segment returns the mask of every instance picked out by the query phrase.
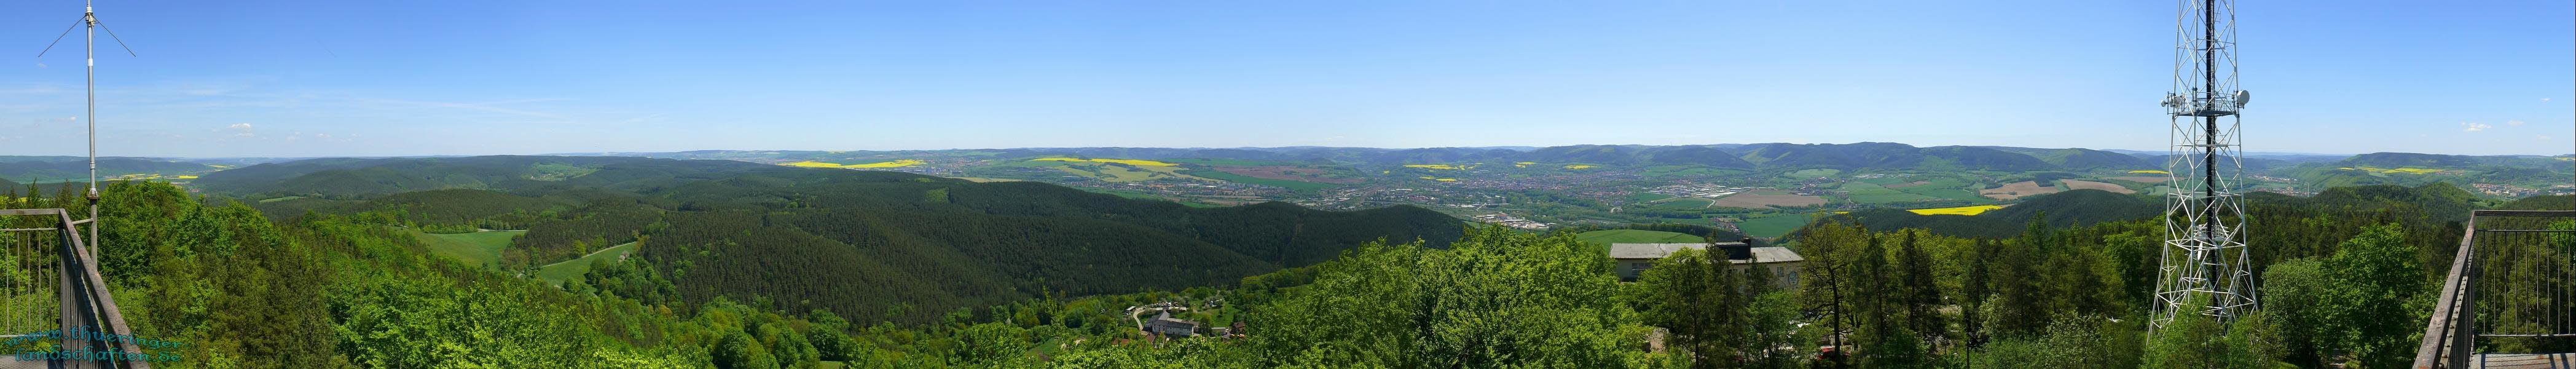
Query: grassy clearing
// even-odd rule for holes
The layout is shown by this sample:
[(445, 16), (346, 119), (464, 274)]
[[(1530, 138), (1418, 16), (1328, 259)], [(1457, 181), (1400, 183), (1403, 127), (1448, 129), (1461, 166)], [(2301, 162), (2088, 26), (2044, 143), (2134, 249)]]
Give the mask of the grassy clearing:
[(1736, 224), (1740, 230), (1750, 236), (1768, 238), (1775, 238), (1783, 236), (1799, 227), (1804, 226), (1808, 221), (1807, 216), (1800, 214), (1782, 214), (1770, 216), (1746, 219)]
[(919, 160), (907, 160), (899, 160), (883, 162), (860, 164), (856, 164), (844, 166), (846, 168), (880, 168), (903, 167), (919, 165), (926, 162)]
[(1820, 205), (1827, 203), (1826, 199), (1817, 196), (1801, 195), (1787, 191), (1777, 190), (1754, 190), (1718, 198), (1713, 202), (1713, 206), (1752, 209), (1769, 209), (1777, 207), (1790, 207)]
[(1848, 182), (1839, 188), (1847, 193), (1852, 202), (1866, 204), (1908, 202), (1937, 199), (1935, 197), (1911, 193), (1864, 182)]
[(1968, 201), (1984, 201), (1989, 200), (1969, 189), (1970, 184), (1963, 179), (1943, 177), (1925, 180), (1918, 184), (1893, 189), (1907, 193), (1938, 198)]
[(587, 272), (592, 264), (603, 262), (615, 262), (622, 255), (632, 253), (639, 246), (635, 243), (631, 242), (599, 251), (579, 258), (540, 267), (536, 275), (550, 285), (558, 285), (567, 280), (578, 277)]
[(1969, 201), (1987, 201), (1989, 199), (1963, 188), (1935, 188), (1915, 189), (1910, 188), (1903, 191), (1907, 193), (1938, 198), (1947, 199)]
[(1661, 200), (1673, 197), (1674, 196), (1652, 193), (1639, 192), (1635, 193), (1632, 193), (1625, 197), (1627, 200), (1637, 202), (1645, 202)]
[(1209, 181), (1213, 182), (1217, 180), (1179, 173), (1183, 168), (1174, 166), (1128, 165), (1122, 162), (1104, 162), (1074, 161), (1040, 166), (1055, 169), (1078, 176), (1094, 178), (1110, 182), (1134, 182), (1167, 179), (1183, 179)]
[(1836, 169), (1819, 169), (1809, 169), (1794, 171), (1783, 174), (1785, 176), (1800, 179), (1811, 178), (1828, 177), (1836, 175), (1842, 172)]
[(2076, 180), (2060, 180), (2060, 186), (2068, 190), (2081, 189), (2094, 189), (2123, 194), (2134, 194), (2136, 191), (2125, 186), (2103, 182)]
[(1916, 214), (1927, 215), (1962, 215), (1973, 216), (1988, 211), (2003, 208), (2003, 206), (1995, 205), (1978, 205), (1972, 206), (1920, 209), (1909, 209), (1908, 211)]
[(1306, 191), (1337, 187), (1337, 184), (1322, 183), (1253, 177), (1212, 170), (1194, 170), (1189, 173), (1195, 176), (1217, 180), (1247, 184), (1272, 186), (1285, 188), (1296, 191)]
[(432, 253), (464, 262), (468, 264), (495, 268), (500, 255), (500, 250), (508, 246), (512, 238), (527, 231), (492, 231), (448, 234), (419, 232), (417, 229), (403, 228), (402, 231), (421, 241)]
[(536, 172), (527, 179), (542, 181), (560, 181), (582, 176), (598, 171), (600, 169), (573, 165), (550, 163), (533, 164), (529, 169)]
[(1690, 210), (1691, 209), (1706, 209), (1711, 207), (1711, 201), (1706, 199), (1691, 197), (1676, 197), (1652, 203), (1650, 207), (1660, 209)]
[(2129, 170), (2128, 173), (2137, 174), (2170, 174), (2169, 172), (2161, 170)]
[(1461, 166), (1445, 164), (1408, 164), (1403, 166), (1405, 167), (1439, 170), (1462, 170), (1472, 168), (1472, 166)]
[(1098, 166), (1090, 169), (1098, 173), (1109, 176), (1108, 181), (1115, 182), (1131, 182), (1149, 180), (1155, 177), (1152, 171), (1135, 170), (1128, 167), (1112, 166)]
[(284, 197), (272, 198), (259, 200), (256, 202), (263, 203), (268, 203), (298, 199), (307, 198), (303, 196), (286, 196)]

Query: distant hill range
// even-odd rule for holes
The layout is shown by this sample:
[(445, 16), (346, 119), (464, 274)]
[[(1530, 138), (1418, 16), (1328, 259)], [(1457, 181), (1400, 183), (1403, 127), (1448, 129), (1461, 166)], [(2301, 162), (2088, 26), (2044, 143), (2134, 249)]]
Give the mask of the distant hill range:
[[(57, 182), (75, 179), (86, 180), (89, 175), (89, 158), (77, 156), (0, 156), (0, 179), (7, 179), (19, 182)], [(98, 162), (99, 174), (106, 179), (129, 175), (161, 175), (168, 176), (201, 174), (220, 170), (226, 167), (191, 161), (186, 159), (128, 157), (99, 157)]]
[[(1581, 163), (1603, 165), (1687, 165), (1739, 169), (1957, 169), (2011, 171), (2114, 169), (2162, 169), (2169, 153), (2156, 151), (1990, 146), (1944, 146), (1920, 147), (1899, 143), (1865, 142), (1844, 144), (1802, 144), (1780, 143), (1695, 145), (1579, 145), (1529, 148), (1525, 147), (1425, 148), (1398, 149), (1342, 147), (1148, 148), (1112, 147), (881, 151), (708, 150), (672, 152), (616, 152), (556, 154), (575, 156), (634, 156), (683, 159), (794, 160), (876, 156), (881, 157), (968, 152), (995, 157), (1069, 156), (1140, 159), (1221, 159), (1294, 162), (1305, 161), (1387, 165), (1441, 163), (1500, 162)], [(2311, 163), (2360, 164), (2379, 166), (2465, 166), (2488, 165), (2529, 166), (2546, 163), (2554, 157), (2521, 155), (2483, 156), (2402, 153), (2377, 153), (2348, 156), (2289, 153), (2255, 153), (2243, 159), (2250, 169), (2264, 170)]]
[[(2002, 238), (2016, 235), (2037, 219), (2053, 227), (2086, 226), (2107, 222), (2153, 219), (2163, 214), (2163, 204), (2159, 199), (2141, 195), (2126, 195), (2088, 189), (2033, 196), (2007, 207), (1974, 215), (1923, 215), (1897, 209), (1874, 209), (1837, 215), (1830, 219), (1877, 230), (1918, 229), (1945, 236)], [(2371, 185), (2333, 188), (2307, 198), (2260, 191), (2245, 196), (2246, 211), (2257, 221), (2312, 222), (2318, 213), (2366, 222), (2386, 222), (2401, 219), (2412, 219), (2424, 223), (2463, 221), (2470, 210), (2480, 208), (2480, 200), (2468, 192), (2448, 184), (2436, 183), (2419, 186)], [(2571, 196), (2532, 196), (2501, 206), (2508, 209), (2565, 209)]]
[(1443, 246), (1461, 236), (1462, 220), (1418, 207), (1396, 206), (1353, 212), (1318, 211), (1280, 202), (1216, 208), (1125, 198), (1037, 182), (982, 183), (896, 172), (796, 168), (725, 160), (680, 160), (626, 157), (486, 156), (441, 158), (321, 159), (255, 165), (205, 175), (192, 185), (207, 193), (244, 199), (271, 216), (340, 215), (423, 229), (528, 229), (509, 246), (534, 265), (564, 260), (610, 245), (641, 241), (640, 256), (674, 280), (673, 291), (694, 305), (720, 297), (741, 301), (769, 301), (790, 312), (829, 307), (844, 316), (888, 316), (911, 322), (927, 321), (957, 308), (986, 306), (1056, 293), (1083, 295), (1228, 284), (1246, 276), (1325, 261), (1356, 245), (1379, 239)]
[(1852, 212), (1834, 217), (1872, 229), (1883, 230), (1918, 228), (1937, 234), (1962, 237), (2008, 237), (2020, 231), (2034, 219), (2040, 219), (2053, 226), (2083, 226), (2104, 222), (2154, 217), (2162, 213), (2164, 204), (2151, 197), (2120, 194), (2100, 190), (2081, 189), (2029, 197), (2010, 206), (1974, 215), (1923, 215), (1899, 209), (1877, 209)]

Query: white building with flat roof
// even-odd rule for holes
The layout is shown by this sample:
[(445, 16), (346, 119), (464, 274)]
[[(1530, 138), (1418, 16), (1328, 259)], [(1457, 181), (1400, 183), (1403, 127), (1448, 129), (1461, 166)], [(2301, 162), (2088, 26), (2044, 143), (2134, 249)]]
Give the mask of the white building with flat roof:
[[(1784, 247), (1753, 247), (1745, 242), (1722, 242), (1714, 245), (1718, 250), (1709, 254), (1713, 256), (1724, 256), (1733, 262), (1731, 270), (1740, 271), (1756, 269), (1771, 273), (1776, 284), (1781, 288), (1794, 288), (1797, 284), (1798, 273), (1805, 260), (1795, 252)], [(1614, 259), (1614, 267), (1623, 281), (1634, 281), (1644, 270), (1652, 268), (1654, 263), (1675, 252), (1685, 249), (1706, 250), (1713, 245), (1702, 243), (1613, 243), (1608, 251), (1609, 257)]]

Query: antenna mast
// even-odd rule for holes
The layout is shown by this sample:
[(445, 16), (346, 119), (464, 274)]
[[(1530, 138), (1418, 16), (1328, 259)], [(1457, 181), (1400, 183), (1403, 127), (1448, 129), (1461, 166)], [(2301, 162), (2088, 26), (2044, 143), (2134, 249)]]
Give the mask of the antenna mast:
[[(83, 22), (85, 26), (85, 73), (86, 111), (84, 115), (88, 140), (89, 177), (88, 198), (92, 208), (92, 220), (97, 217), (97, 203), (100, 198), (98, 189), (95, 126), (96, 103), (95, 98), (95, 31), (99, 24), (94, 14), (94, 4), (85, 0)], [(96, 239), (94, 234), (92, 240)]]
[(2160, 329), (2182, 314), (2200, 314), (2226, 321), (2255, 306), (2257, 300), (2251, 280), (2250, 255), (2243, 241), (2245, 220), (2241, 194), (2234, 192), (2234, 177), (2242, 171), (2240, 141), (2241, 116), (2248, 95), (2237, 87), (2232, 0), (2181, 0), (2179, 7), (2173, 88), (2161, 104), (2168, 109), (2171, 147), (2167, 167), (2171, 192), (2166, 195), (2165, 238), (2151, 329)]
[[(89, 236), (93, 246), (97, 245), (98, 228), (96, 222), (99, 216), (101, 197), (97, 171), (96, 128), (95, 55), (95, 36), (99, 30), (106, 30), (113, 39), (131, 55), (135, 55), (130, 47), (125, 46), (112, 30), (105, 27), (96, 17), (93, 3), (85, 0), (83, 17), (73, 27), (84, 29), (85, 98), (85, 112), (82, 118), (86, 121), (85, 128), (88, 144), (89, 179), (86, 195), (89, 204), (90, 218), (73, 224), (90, 223)], [(60, 42), (62, 37), (68, 35), (70, 29), (66, 28), (65, 32), (38, 54), (38, 58), (49, 53), (51, 48)]]
[[(96, 104), (95, 93), (95, 36), (99, 23), (94, 13), (94, 5), (90, 0), (85, 0), (83, 22), (85, 26), (85, 89), (86, 111), (84, 115), (88, 142), (89, 170), (89, 184), (86, 196), (90, 213), (89, 222), (89, 240), (94, 243), (100, 239), (98, 233), (100, 228), (99, 219), (101, 195), (98, 188), (97, 157), (95, 127)], [(93, 250), (104, 245), (92, 244)]]

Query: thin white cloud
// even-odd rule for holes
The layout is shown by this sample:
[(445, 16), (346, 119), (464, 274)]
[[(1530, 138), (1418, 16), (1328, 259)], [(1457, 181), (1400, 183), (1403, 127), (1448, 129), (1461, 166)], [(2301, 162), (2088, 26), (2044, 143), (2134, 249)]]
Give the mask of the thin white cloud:
[(2526, 124), (2526, 122), (2518, 120), (2510, 120), (2505, 123), (2510, 126), (2520, 126)]
[(228, 131), (231, 132), (231, 137), (247, 138), (255, 136), (253, 124), (248, 123), (236, 123), (215, 131), (219, 133)]
[(2480, 132), (2492, 127), (2491, 125), (2480, 123), (2461, 122), (2464, 132)]

